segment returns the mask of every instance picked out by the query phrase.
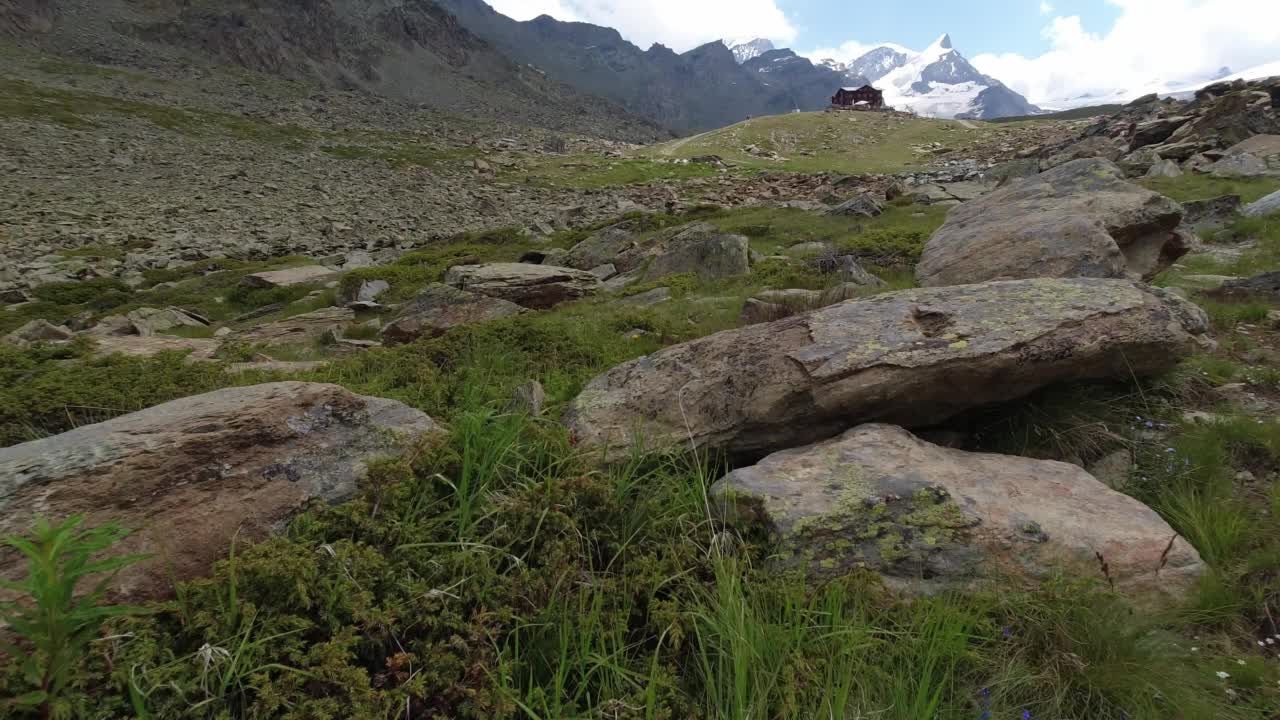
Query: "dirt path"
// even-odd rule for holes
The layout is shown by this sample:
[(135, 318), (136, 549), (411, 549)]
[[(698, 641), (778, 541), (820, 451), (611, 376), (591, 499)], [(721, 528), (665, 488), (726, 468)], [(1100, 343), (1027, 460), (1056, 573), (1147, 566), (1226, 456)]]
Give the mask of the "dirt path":
[(729, 126), (723, 127), (676, 140), (660, 150), (660, 155), (670, 157), (677, 151), (689, 143), (715, 133), (732, 129), (751, 121), (747, 120)]
[(962, 119), (955, 120), (962, 126), (968, 129), (978, 129), (980, 128), (968, 120)]

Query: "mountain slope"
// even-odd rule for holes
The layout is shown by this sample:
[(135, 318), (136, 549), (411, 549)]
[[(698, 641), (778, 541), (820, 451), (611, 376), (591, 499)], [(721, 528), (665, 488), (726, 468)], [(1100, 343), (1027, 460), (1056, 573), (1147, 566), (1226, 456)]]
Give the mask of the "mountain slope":
[(586, 23), (562, 22), (545, 15), (522, 23), (501, 14), (481, 0), (443, 0), (447, 6), (470, 31), (489, 41), (510, 57), (543, 71), (550, 77), (587, 92), (614, 100), (629, 110), (680, 132), (700, 131), (732, 124), (751, 116), (825, 108), (833, 91), (846, 81), (840, 73), (818, 66), (788, 50), (772, 50), (739, 64), (736, 54), (719, 40), (680, 54), (658, 44), (644, 51), (624, 39), (616, 30)]
[(451, 14), (433, 0), (155, 0), (142, 3), (123, 0), (49, 0), (42, 2), (21, 1), (3, 16), (5, 26), (11, 29), (34, 28), (35, 32), (16, 33), (23, 42), (51, 52), (99, 63), (156, 68), (182, 68), (195, 59), (232, 65), (293, 79), (314, 80), (333, 88), (368, 93), (459, 114), (493, 116), (554, 129), (639, 140), (660, 137), (663, 131), (654, 124), (628, 114), (617, 105), (589, 96), (511, 61), (457, 22)]

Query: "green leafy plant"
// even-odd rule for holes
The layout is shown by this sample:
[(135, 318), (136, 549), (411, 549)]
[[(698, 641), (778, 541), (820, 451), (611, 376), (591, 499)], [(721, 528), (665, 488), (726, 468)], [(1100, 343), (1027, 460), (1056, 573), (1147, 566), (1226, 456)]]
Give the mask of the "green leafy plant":
[[(142, 609), (130, 606), (106, 604), (105, 589), (118, 572), (142, 558), (136, 555), (94, 559), (128, 534), (115, 523), (84, 529), (84, 517), (76, 514), (55, 525), (46, 518), (37, 518), (29, 537), (8, 537), (5, 542), (27, 556), (27, 577), (19, 582), (0, 582), (0, 588), (20, 593), (19, 599), (0, 603), (0, 619), (32, 647), (33, 653), (5, 645), (0, 648), (13, 657), (24, 658), (22, 672), (24, 678), (34, 689), (10, 701), (17, 706), (38, 709), (43, 719), (70, 717), (70, 708), (64, 696), (87, 646), (110, 618), (143, 613)], [(76, 594), (82, 582), (92, 583), (92, 590)]]

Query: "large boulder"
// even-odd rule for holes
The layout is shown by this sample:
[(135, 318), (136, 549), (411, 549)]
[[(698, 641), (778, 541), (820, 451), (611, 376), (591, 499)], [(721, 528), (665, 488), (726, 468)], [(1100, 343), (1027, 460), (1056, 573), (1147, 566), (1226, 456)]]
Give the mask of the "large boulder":
[(1192, 238), (1178, 230), (1183, 209), (1172, 200), (1126, 181), (1122, 172), (1113, 163), (1098, 159), (1076, 160), (952, 209), (943, 225), (928, 241), (916, 272), (920, 284), (927, 286), (966, 284), (996, 279), (1050, 277), (1151, 278), (1190, 250)]
[(624, 363), (593, 379), (573, 402), (565, 421), (581, 445), (624, 455), (633, 447), (675, 448), (687, 444), (748, 456), (824, 439), (858, 423), (878, 421), (911, 427), (929, 426), (970, 408), (1009, 401), (1056, 382), (1097, 378), (1123, 379), (1165, 371), (1194, 349), (1207, 331), (1207, 316), (1193, 304), (1165, 292), (1127, 281), (1079, 278), (1027, 280), (908, 290), (844, 302), (774, 322), (722, 332)]
[(1276, 191), (1246, 206), (1242, 211), (1244, 215), (1252, 217), (1258, 217), (1280, 213), (1280, 191)]
[(254, 327), (233, 333), (228, 339), (246, 344), (281, 345), (313, 342), (340, 331), (355, 320), (355, 312), (348, 308), (329, 307), (262, 324)]
[[(442, 431), (427, 415), (394, 401), (356, 395), (337, 385), (281, 382), (218, 391), (178, 400), (43, 439), (0, 450), (0, 536), (23, 532), (37, 513), (57, 519), (83, 512), (91, 525), (116, 520), (134, 533), (113, 550), (121, 554), (144, 553), (150, 557), (120, 574), (113, 587), (122, 597), (134, 601), (169, 596), (173, 582), (207, 574), (215, 561), (226, 557), (234, 538), (247, 542), (267, 536), (312, 501), (337, 502), (353, 497), (370, 461), (396, 453)], [(0, 552), (0, 577), (13, 578), (21, 568), (17, 552)]]
[(135, 333), (145, 337), (163, 334), (167, 331), (182, 327), (199, 328), (207, 327), (208, 322), (183, 309), (175, 307), (159, 308), (144, 307), (130, 311), (126, 317)]
[(488, 264), (456, 266), (448, 270), (444, 279), (446, 284), (469, 292), (509, 301), (527, 308), (540, 309), (550, 308), (561, 303), (582, 298), (597, 293), (601, 287), (601, 279), (587, 271), (570, 268), (522, 263), (492, 263)]
[(4, 342), (21, 347), (25, 347), (42, 342), (65, 342), (74, 338), (74, 333), (68, 328), (64, 326), (57, 326), (44, 319), (35, 319), (28, 322), (3, 337)]
[(866, 568), (880, 573), (889, 585), (912, 593), (970, 589), (984, 584), (1031, 585), (1062, 571), (1112, 584), (1117, 590), (1144, 600), (1176, 599), (1190, 590), (1205, 568), (1196, 550), (1176, 533), (1159, 515), (1136, 500), (1107, 487), (1079, 467), (1066, 463), (948, 449), (925, 442), (898, 426), (866, 424), (827, 441), (770, 455), (755, 465), (733, 471), (713, 486), (712, 495), (730, 523), (765, 530), (776, 543), (779, 562), (820, 577)]
[(469, 292), (441, 284), (433, 284), (425, 289), (411, 301), (400, 308), (397, 314), (382, 330), (383, 341), (390, 345), (411, 342), (423, 337), (436, 337), (457, 326), (490, 321), (526, 312), (526, 308), (508, 301)]
[(589, 270), (607, 264), (613, 265), (617, 273), (636, 278), (654, 279), (673, 274), (695, 272), (705, 280), (744, 274), (749, 271), (749, 242), (744, 236), (723, 233), (710, 223), (695, 222), (654, 233), (641, 232), (632, 220), (599, 231), (572, 248), (565, 261), (565, 265), (583, 270)]
[(1223, 158), (1210, 166), (1210, 172), (1215, 175), (1225, 177), (1245, 177), (1280, 176), (1280, 135), (1255, 135), (1231, 147)]
[(305, 265), (270, 271), (255, 273), (246, 276), (241, 280), (241, 284), (248, 288), (265, 289), (294, 286), (295, 285), (327, 282), (337, 277), (338, 273), (330, 268), (319, 265)]

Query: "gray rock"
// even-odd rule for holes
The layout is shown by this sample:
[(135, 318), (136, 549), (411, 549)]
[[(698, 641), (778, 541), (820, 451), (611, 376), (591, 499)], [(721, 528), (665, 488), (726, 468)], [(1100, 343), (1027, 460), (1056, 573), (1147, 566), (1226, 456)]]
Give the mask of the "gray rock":
[(129, 312), (126, 317), (132, 326), (136, 334), (147, 337), (165, 333), (165, 331), (180, 327), (190, 327), (201, 328), (206, 327), (207, 323), (180, 308), (168, 307), (163, 309), (144, 307)]
[(415, 298), (401, 307), (397, 314), (383, 329), (381, 335), (386, 344), (398, 344), (412, 342), (423, 337), (436, 337), (455, 327), (494, 320), (526, 312), (525, 308), (508, 301), (465, 291), (443, 284), (434, 284), (427, 287)]
[[(277, 530), (311, 501), (339, 502), (354, 496), (371, 460), (397, 454), (442, 431), (427, 415), (392, 400), (358, 396), (337, 385), (285, 382), (221, 390), (178, 400), (43, 439), (0, 450), (0, 535), (20, 533), (36, 513), (56, 518), (85, 512), (89, 527), (114, 520), (135, 531), (111, 550), (113, 554), (146, 553), (147, 559), (122, 571), (112, 582), (112, 589), (129, 602), (171, 596), (172, 582), (207, 575), (216, 561), (224, 560), (235, 537), (241, 543), (257, 541)], [(20, 569), (19, 555), (0, 554), (0, 576), (11, 580)]]
[(1175, 178), (1182, 176), (1183, 173), (1178, 163), (1173, 160), (1161, 160), (1150, 167), (1145, 176), (1150, 177)]
[(834, 216), (857, 216), (872, 218), (880, 215), (883, 211), (882, 201), (878, 199), (871, 193), (863, 192), (844, 202), (830, 209), (826, 214)]
[(1269, 296), (1280, 300), (1280, 271), (1271, 271), (1243, 279), (1226, 279), (1213, 294), (1226, 297), (1239, 296)]
[(967, 284), (995, 279), (1038, 277), (1153, 277), (1190, 250), (1190, 238), (1175, 232), (1183, 215), (1178, 203), (1126, 181), (1116, 165), (1098, 158), (1071, 162), (950, 210), (946, 221), (927, 243), (915, 275), (923, 286)]
[(267, 288), (286, 287), (300, 284), (321, 283), (332, 280), (337, 274), (334, 270), (324, 266), (316, 265), (309, 265), (256, 273), (245, 276), (241, 281), (246, 287), (257, 288)]
[(604, 281), (618, 274), (614, 264), (608, 263), (590, 269), (587, 271)]
[(772, 322), (787, 317), (796, 313), (792, 306), (782, 303), (770, 302), (755, 298), (748, 298), (744, 303), (739, 318), (739, 322), (744, 325), (749, 325)]
[(775, 322), (722, 332), (619, 365), (591, 381), (573, 402), (565, 421), (585, 447), (604, 448), (620, 456), (641, 440), (650, 448), (677, 447), (688, 444), (746, 454), (770, 451), (829, 437), (856, 423), (878, 421), (913, 427), (933, 425), (970, 408), (1018, 399), (1036, 389), (1062, 381), (1140, 376), (1167, 370), (1204, 340), (1208, 319), (1198, 307), (1160, 291), (1122, 280), (1082, 279), (1039, 279), (901, 291), (842, 303)]
[(531, 380), (516, 388), (509, 406), (509, 411), (528, 415), (532, 417), (537, 417), (543, 414), (546, 402), (546, 395), (543, 386), (535, 380)]
[(672, 237), (665, 243), (643, 271), (642, 279), (653, 280), (675, 274), (694, 273), (704, 280), (716, 279), (747, 274), (749, 270), (749, 241), (745, 236), (721, 233), (692, 226)]
[(268, 323), (234, 333), (230, 338), (236, 341), (249, 344), (277, 345), (313, 342), (332, 334), (354, 321), (355, 315), (351, 309), (331, 307)]
[(350, 306), (357, 303), (362, 308), (379, 305), (378, 299), (390, 289), (390, 285), (386, 280), (376, 279), (374, 280), (363, 280), (341, 298), (342, 304)]
[(792, 255), (807, 255), (830, 252), (835, 248), (831, 242), (815, 241), (803, 242), (792, 245), (786, 249), (786, 252)]
[(509, 301), (528, 308), (543, 309), (595, 294), (601, 289), (601, 280), (589, 272), (572, 268), (518, 263), (492, 263), (483, 265), (454, 266), (447, 271), (444, 282), (459, 289)]
[(770, 455), (755, 465), (737, 469), (712, 486), (716, 505), (732, 525), (766, 531), (776, 541), (778, 562), (785, 567), (802, 567), (817, 577), (844, 574), (863, 567), (879, 572), (890, 586), (910, 593), (973, 589), (988, 581), (1039, 582), (1060, 572), (1102, 579), (1097, 553), (1102, 555), (1116, 590), (1150, 603), (1177, 600), (1190, 593), (1205, 568), (1196, 550), (1153, 511), (1129, 496), (1110, 490), (1080, 468), (1065, 463), (947, 449), (926, 442), (898, 427), (872, 424), (854, 428), (835, 439)]
[(1242, 212), (1245, 216), (1256, 217), (1280, 213), (1280, 191), (1276, 191), (1246, 206)]
[(10, 344), (25, 347), (42, 342), (61, 342), (71, 340), (75, 334), (68, 328), (61, 326), (56, 326), (44, 319), (36, 319), (28, 322), (5, 336), (4, 341)]
[(168, 336), (104, 335), (95, 337), (95, 353), (99, 355), (120, 355), (136, 357), (150, 357), (166, 352), (186, 353), (189, 361), (212, 360), (215, 354), (221, 346), (221, 342), (215, 339), (174, 337)]
[(1130, 478), (1135, 465), (1133, 452), (1126, 448), (1121, 448), (1105, 455), (1088, 466), (1087, 471), (1094, 477), (1113, 490), (1122, 491), (1130, 484)]
[(618, 303), (638, 307), (650, 307), (666, 301), (671, 298), (671, 290), (667, 287), (659, 287), (651, 290), (621, 298)]
[(119, 315), (111, 315), (102, 318), (84, 334), (95, 337), (138, 334), (134, 324), (128, 317)]
[(864, 269), (854, 256), (841, 256), (836, 259), (835, 273), (843, 283), (866, 287), (881, 287), (885, 285), (884, 281)]
[(1239, 195), (1225, 195), (1214, 198), (1181, 203), (1184, 211), (1183, 225), (1191, 228), (1197, 232), (1203, 232), (1220, 229), (1230, 222), (1240, 209), (1241, 199)]

